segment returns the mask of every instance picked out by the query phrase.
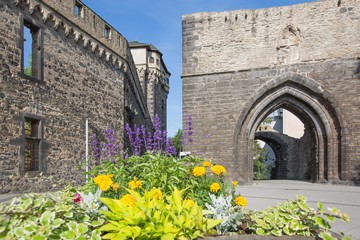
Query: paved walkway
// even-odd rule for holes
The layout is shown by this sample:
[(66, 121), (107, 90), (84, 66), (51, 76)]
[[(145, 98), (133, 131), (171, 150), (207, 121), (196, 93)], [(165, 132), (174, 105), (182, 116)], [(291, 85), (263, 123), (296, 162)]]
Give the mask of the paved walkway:
[(241, 194), (247, 198), (248, 202), (248, 208), (252, 210), (260, 210), (270, 206), (274, 206), (289, 199), (296, 199), (296, 195), (302, 195), (308, 198), (308, 205), (315, 208), (318, 201), (324, 203), (325, 208), (330, 207), (334, 207), (345, 213), (348, 213), (350, 217), (350, 223), (347, 223), (337, 220), (332, 224), (332, 230), (335, 232), (343, 232), (354, 240), (360, 240), (360, 187), (356, 186), (321, 184), (315, 184), (307, 182), (286, 180), (267, 180), (263, 181), (256, 181), (251, 185), (241, 185), (236, 188)]

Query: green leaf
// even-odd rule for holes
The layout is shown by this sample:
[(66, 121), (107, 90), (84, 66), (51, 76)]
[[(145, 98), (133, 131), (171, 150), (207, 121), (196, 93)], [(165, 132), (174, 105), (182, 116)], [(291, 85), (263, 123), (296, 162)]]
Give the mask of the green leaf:
[(92, 231), (91, 238), (91, 240), (101, 240), (101, 231), (99, 229), (95, 229), (97, 230)]
[(77, 223), (75, 221), (71, 221), (67, 223), (67, 225), (70, 231), (76, 232), (77, 230)]
[(335, 217), (330, 215), (326, 215), (326, 217), (330, 222), (334, 222), (335, 221)]
[(320, 238), (321, 238), (325, 240), (333, 240), (333, 238), (330, 233), (326, 232), (322, 232), (319, 234)]
[(282, 236), (282, 234), (281, 230), (277, 229), (275, 229), (271, 231), (271, 235), (272, 234), (278, 237)]
[(40, 217), (40, 221), (41, 225), (46, 226), (50, 225), (50, 224), (53, 220), (55, 217), (55, 212), (47, 211), (45, 211)]
[(307, 211), (309, 208), (307, 204), (303, 202), (297, 202), (298, 205), (302, 210)]
[(69, 231), (65, 231), (60, 234), (61, 238), (66, 240), (69, 239), (74, 239), (76, 235), (75, 232), (68, 230)]
[(59, 218), (56, 218), (52, 223), (51, 225), (53, 229), (59, 227), (62, 223), (66, 222), (65, 221)]
[(46, 238), (46, 237), (38, 235), (31, 238), (34, 240), (45, 240)]
[(168, 233), (166, 234), (162, 236), (161, 235), (161, 240), (174, 240), (176, 235), (171, 233)]
[(327, 230), (331, 228), (331, 227), (327, 221), (322, 218), (317, 216), (316, 218), (315, 216), (315, 222), (321, 227)]
[(324, 206), (322, 202), (318, 202), (317, 205), (319, 210), (323, 212), (324, 210)]
[(260, 228), (257, 228), (256, 231), (257, 236), (258, 235), (265, 236), (266, 235), (264, 229)]
[(88, 231), (88, 227), (83, 223), (79, 223), (81, 224), (78, 224), (77, 229), (77, 233), (81, 235), (87, 232)]

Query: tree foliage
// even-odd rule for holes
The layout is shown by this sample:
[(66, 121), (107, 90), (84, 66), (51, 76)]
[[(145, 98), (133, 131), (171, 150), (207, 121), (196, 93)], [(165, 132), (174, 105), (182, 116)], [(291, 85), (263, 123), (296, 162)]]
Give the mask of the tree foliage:
[(30, 53), (30, 56), (28, 62), (28, 64), (25, 68), (24, 66), (24, 71), (25, 75), (32, 77), (32, 53)]
[(172, 137), (172, 141), (173, 145), (176, 149), (178, 154), (179, 153), (180, 153), (181, 150), (182, 152), (182, 142), (181, 140), (183, 132), (181, 129), (178, 129), (178, 130), (174, 137)]
[(262, 149), (260, 145), (258, 142), (259, 141), (254, 141), (253, 154), (254, 157), (253, 162), (253, 167), (254, 179), (267, 179), (268, 177), (268, 168), (265, 162), (266, 158), (266, 151), (263, 147)]

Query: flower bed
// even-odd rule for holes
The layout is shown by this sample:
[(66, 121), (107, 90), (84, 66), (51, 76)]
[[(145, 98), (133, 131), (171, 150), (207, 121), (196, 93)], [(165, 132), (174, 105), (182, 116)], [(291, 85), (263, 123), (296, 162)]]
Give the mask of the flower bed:
[[(0, 239), (29, 239), (33, 240), (52, 239), (159, 239), (163, 240), (178, 239), (195, 239), (204, 237), (210, 239), (238, 239), (259, 239), (264, 235), (266, 240), (273, 237), (288, 236), (292, 239), (312, 238), (337, 239), (329, 232), (331, 222), (338, 218), (348, 222), (349, 216), (335, 209), (326, 210), (320, 202), (317, 209), (310, 208), (306, 203), (306, 197), (298, 196), (296, 200), (289, 200), (277, 206), (254, 212), (246, 209), (247, 199), (236, 191), (237, 182), (226, 180), (227, 169), (209, 159), (202, 159), (192, 156), (180, 159), (172, 156), (174, 148), (160, 129), (159, 117), (154, 117), (154, 133), (147, 135), (143, 126), (132, 129), (127, 124), (126, 128), (133, 156), (128, 157), (121, 144), (117, 144), (110, 129), (104, 131), (108, 142), (100, 148), (95, 135), (93, 139), (94, 161), (99, 164), (87, 173), (91, 178), (85, 186), (77, 187), (68, 187), (61, 192), (42, 194), (31, 194), (13, 199), (10, 203), (0, 204)], [(188, 143), (192, 142), (191, 118), (190, 117), (187, 131)], [(147, 152), (140, 156), (143, 151)]]
[[(68, 188), (56, 193), (26, 195), (15, 199), (10, 203), (0, 205), (0, 238), (11, 239), (194, 239), (203, 237), (221, 239), (218, 235), (226, 235), (226, 239), (242, 239), (241, 235), (252, 234), (250, 239), (259, 239), (255, 236), (295, 236), (318, 237), (325, 239), (334, 239), (329, 232), (330, 222), (337, 218), (347, 221), (349, 217), (335, 209), (326, 211), (320, 202), (316, 210), (306, 206), (306, 197), (301, 197), (261, 211), (253, 212), (246, 209), (247, 199), (235, 192), (236, 182), (225, 181), (226, 170), (223, 166), (214, 164), (211, 160), (205, 160), (194, 157), (188, 157), (182, 160), (160, 154), (146, 154), (140, 157), (136, 155), (126, 159), (104, 162), (89, 172), (94, 177), (86, 185), (79, 188)], [(230, 238), (229, 234), (238, 234)]]

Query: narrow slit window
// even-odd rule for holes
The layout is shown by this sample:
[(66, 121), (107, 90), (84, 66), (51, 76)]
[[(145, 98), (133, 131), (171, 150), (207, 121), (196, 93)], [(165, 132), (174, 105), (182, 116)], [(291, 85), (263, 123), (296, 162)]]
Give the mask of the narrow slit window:
[(107, 25), (105, 25), (104, 32), (104, 37), (108, 39), (110, 39), (111, 35), (111, 28)]
[(23, 26), (23, 50), (22, 55), (23, 53), (22, 60), (23, 58), (22, 67), (22, 71), (24, 75), (41, 81), (41, 74), (42, 68), (41, 64), (42, 46), (41, 38), (40, 34), (41, 34), (40, 28), (28, 21), (24, 19)]
[(41, 137), (40, 139), (39, 133), (40, 121), (35, 119), (25, 118), (24, 128), (25, 140), (25, 148), (24, 165), (24, 169), (26, 172), (31, 171), (39, 171), (40, 169), (40, 143)]
[(96, 17), (97, 16), (93, 15), (93, 25), (96, 30)]
[(84, 14), (83, 15), (84, 8), (82, 4), (80, 2), (76, 1), (75, 6), (75, 12), (76, 16), (78, 16), (82, 18), (83, 18)]

